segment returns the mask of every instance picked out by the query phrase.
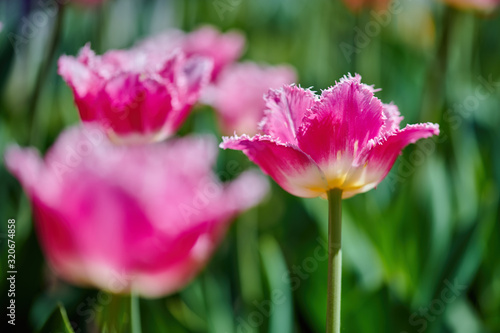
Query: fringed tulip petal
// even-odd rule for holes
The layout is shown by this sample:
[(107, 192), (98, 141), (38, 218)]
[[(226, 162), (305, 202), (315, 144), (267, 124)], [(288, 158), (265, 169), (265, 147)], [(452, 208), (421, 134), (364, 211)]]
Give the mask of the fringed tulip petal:
[(371, 183), (374, 182), (378, 183), (385, 177), (392, 167), (396, 159), (400, 154), (403, 148), (409, 144), (414, 143), (418, 140), (430, 137), (434, 135), (439, 135), (439, 128), (438, 124), (426, 123), (424, 124), (419, 124), (407, 125), (403, 130), (398, 130), (393, 134), (385, 138), (381, 138), (378, 140), (371, 143), (373, 146), (359, 162), (364, 163), (363, 165), (359, 165), (359, 167), (366, 167), (367, 171), (366, 181)]
[(319, 101), (304, 118), (298, 137), (299, 147), (305, 152), (310, 155), (323, 171), (331, 188), (341, 187), (354, 160), (361, 150), (368, 142), (379, 134), (384, 123), (384, 117), (383, 113), (384, 105), (373, 94), (373, 88), (360, 83), (360, 75), (354, 77), (347, 77), (343, 79), (333, 87), (323, 92)]
[(303, 89), (293, 85), (288, 85), (276, 90), (270, 90), (265, 98), (266, 102), (266, 108), (265, 115), (260, 125), (264, 134), (269, 135), (283, 142), (297, 145), (297, 137), (303, 118), (306, 113), (316, 102), (316, 98), (313, 92), (308, 89)]

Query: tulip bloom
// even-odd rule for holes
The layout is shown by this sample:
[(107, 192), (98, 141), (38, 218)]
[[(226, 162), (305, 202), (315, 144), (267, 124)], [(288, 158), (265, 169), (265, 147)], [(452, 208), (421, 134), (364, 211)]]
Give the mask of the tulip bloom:
[(252, 172), (246, 172), (230, 183), (221, 183), (211, 170), (216, 155), (215, 142), (209, 138), (182, 138), (163, 143), (129, 146), (112, 144), (99, 127), (82, 126), (69, 129), (62, 133), (43, 161), (35, 150), (11, 147), (7, 150), (5, 158), (7, 168), (19, 179), (32, 203), (38, 236), (51, 267), (64, 279), (74, 284), (92, 286), (118, 293), (134, 292), (149, 297), (157, 297), (177, 291), (187, 284), (204, 266), (220, 241), (231, 219), (238, 213), (258, 203), (268, 190), (265, 178)]
[(386, 176), (403, 148), (419, 139), (439, 134), (438, 124), (423, 124), (409, 125), (402, 129), (398, 128), (402, 117), (394, 104), (384, 104), (375, 97), (373, 87), (360, 83), (361, 76), (343, 78), (334, 86), (322, 92), (319, 98), (312, 91), (291, 85), (277, 90), (271, 90), (265, 98), (267, 107), (266, 114), (261, 124), (264, 135), (224, 137), (221, 147), (241, 150), (266, 173), (270, 175), (282, 188), (294, 195), (304, 197), (326, 196), (327, 191), (335, 188), (342, 189), (343, 199), (373, 189)]
[(212, 81), (216, 80), (222, 70), (237, 60), (241, 55), (243, 51), (245, 43), (245, 39), (243, 35), (236, 31), (232, 31), (225, 33), (220, 33), (216, 28), (209, 26), (203, 26), (192, 32), (186, 33), (176, 30), (170, 30), (147, 39), (140, 43), (139, 47), (145, 50), (157, 52), (168, 52), (179, 47), (187, 57), (200, 56), (213, 60), (213, 68), (210, 76)]
[(241, 150), (266, 173), (270, 175), (283, 189), (295, 195), (305, 197), (327, 196), (329, 202), (328, 243), (329, 254), (328, 261), (328, 287), (326, 325), (328, 333), (340, 333), (341, 275), (341, 200), (372, 189), (386, 176), (403, 148), (419, 139), (439, 134), (438, 125), (429, 123), (425, 124), (409, 125), (402, 129), (398, 128), (402, 118), (396, 106), (392, 104), (384, 104), (374, 96), (374, 88), (361, 83), (361, 76), (343, 78), (332, 87), (322, 92), (321, 96), (315, 95), (312, 91), (291, 85), (277, 90), (270, 90), (266, 97), (267, 107), (261, 127), (265, 135), (225, 137), (220, 147)]
[(203, 88), (208, 82), (212, 67), (211, 60), (193, 55), (188, 60), (182, 52), (161, 53), (135, 48), (128, 50), (113, 50), (97, 57), (87, 44), (76, 57), (62, 56), (59, 60), (59, 73), (72, 88), (81, 119), (85, 122), (97, 122), (108, 129), (108, 134), (117, 141), (137, 141), (144, 142), (161, 140), (175, 133), (187, 116), (191, 108), (197, 101)]
[(224, 134), (231, 134), (235, 132), (252, 135), (258, 132), (258, 123), (264, 115), (265, 103), (263, 97), (270, 88), (278, 88), (286, 84), (290, 84), (296, 81), (296, 75), (294, 69), (288, 66), (264, 66), (249, 62), (235, 64), (223, 71), (214, 85), (207, 88), (207, 92), (203, 98), (218, 111), (220, 127)]

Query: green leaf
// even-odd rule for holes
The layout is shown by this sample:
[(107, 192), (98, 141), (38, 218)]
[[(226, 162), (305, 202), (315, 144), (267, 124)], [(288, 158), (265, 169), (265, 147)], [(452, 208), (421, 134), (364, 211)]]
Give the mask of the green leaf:
[(39, 332), (42, 333), (74, 333), (70, 323), (65, 309), (63, 305), (60, 302), (56, 308), (47, 320)]

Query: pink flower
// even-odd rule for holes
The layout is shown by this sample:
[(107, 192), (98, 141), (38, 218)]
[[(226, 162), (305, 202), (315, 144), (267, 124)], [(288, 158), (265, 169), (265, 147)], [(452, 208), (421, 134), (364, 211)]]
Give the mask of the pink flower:
[(303, 197), (325, 196), (327, 191), (334, 188), (342, 189), (344, 199), (372, 189), (386, 176), (403, 148), (419, 139), (439, 134), (438, 124), (424, 124), (408, 125), (403, 129), (398, 128), (402, 118), (396, 106), (392, 104), (384, 104), (375, 97), (373, 87), (361, 83), (361, 76), (343, 78), (334, 86), (322, 92), (319, 98), (312, 91), (291, 85), (278, 90), (270, 90), (266, 97), (267, 107), (266, 114), (261, 124), (264, 135), (224, 137), (220, 147), (241, 150), (266, 173), (270, 175), (283, 189), (295, 195)]
[(192, 106), (197, 102), (202, 88), (207, 84), (211, 70), (211, 61), (194, 55), (188, 59), (180, 52), (163, 53), (134, 48), (127, 50), (113, 50), (97, 57), (87, 44), (76, 57), (62, 56), (59, 60), (59, 73), (73, 90), (74, 96), (81, 118), (85, 122), (97, 122), (109, 129), (109, 134), (119, 141), (151, 141), (160, 140), (174, 133), (186, 118)]
[[(231, 219), (238, 213), (258, 203), (268, 190), (265, 178), (252, 172), (246, 172), (230, 183), (221, 183), (211, 170), (215, 161), (216, 145), (213, 139), (188, 137), (156, 144), (127, 146), (113, 145), (98, 126), (82, 126), (69, 129), (62, 134), (43, 160), (34, 149), (8, 148), (5, 156), (6, 166), (21, 182), (32, 203), (38, 235), (43, 249), (53, 269), (65, 279), (75, 284), (92, 286), (118, 293), (127, 293), (133, 290), (145, 296), (154, 297), (172, 293), (183, 287), (203, 268), (223, 236)], [(237, 166), (227, 167), (227, 173), (234, 175)]]
[(237, 32), (233, 31), (222, 34), (216, 28), (209, 26), (203, 26), (198, 29), (190, 33), (186, 33), (176, 30), (171, 30), (147, 39), (138, 46), (147, 50), (154, 50), (161, 49), (166, 53), (176, 48), (180, 48), (185, 53), (187, 57), (200, 56), (208, 58), (213, 61), (213, 69), (211, 75), (211, 81), (215, 80), (219, 74), (223, 69), (237, 60), (242, 54), (245, 43), (245, 39), (243, 35)]
[(266, 92), (271, 88), (278, 88), (286, 84), (290, 84), (296, 81), (296, 75), (294, 69), (288, 66), (263, 66), (250, 62), (245, 62), (232, 65), (222, 72), (214, 86), (210, 86), (205, 95), (207, 102), (213, 106), (219, 115), (219, 120), (221, 129), (224, 134), (241, 133), (245, 133), (252, 135), (258, 132), (257, 124), (262, 118), (264, 114), (265, 104), (263, 97)]
[(500, 5), (500, 0), (443, 0), (451, 6), (466, 10), (469, 9), (483, 11), (492, 11)]

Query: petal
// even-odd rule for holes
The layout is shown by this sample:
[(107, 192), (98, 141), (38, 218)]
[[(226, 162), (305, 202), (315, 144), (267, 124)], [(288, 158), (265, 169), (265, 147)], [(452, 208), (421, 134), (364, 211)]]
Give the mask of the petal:
[(195, 56), (187, 60), (184, 64), (181, 70), (186, 83), (185, 87), (185, 91), (187, 104), (194, 104), (198, 99), (201, 93), (201, 91), (209, 82), (210, 74), (212, 70), (213, 64), (211, 60), (207, 58)]
[(209, 82), (211, 70), (213, 65), (211, 59), (195, 56), (186, 60), (182, 59), (177, 65), (177, 67), (172, 68), (173, 73), (172, 76), (173, 80), (171, 84), (177, 97), (174, 101), (174, 106), (171, 112), (167, 115), (167, 119), (164, 130), (167, 135), (173, 134), (180, 127), (187, 117), (192, 107), (199, 99), (203, 90)]
[(305, 154), (296, 147), (275, 142), (270, 137), (257, 135), (252, 138), (244, 135), (240, 137), (224, 137), (220, 147), (226, 149), (230, 149), (241, 150), (267, 174), (273, 178), (283, 189), (294, 195), (304, 197), (315, 197), (320, 195), (326, 191), (326, 185), (322, 173), (310, 157)]
[(439, 125), (430, 123), (420, 124), (407, 125), (404, 129), (396, 131), (393, 135), (374, 140), (369, 144), (370, 148), (364, 155), (360, 157), (358, 165), (353, 166), (345, 182), (346, 195), (351, 196), (355, 194), (367, 191), (373, 188), (384, 179), (392, 167), (396, 159), (404, 147), (411, 143), (415, 143), (417, 140), (430, 137), (434, 135), (439, 135)]
[(83, 63), (73, 57), (62, 55), (58, 61), (58, 72), (63, 78), (73, 91), (75, 103), (77, 104), (80, 116), (85, 121), (91, 121), (99, 118), (100, 113), (97, 101), (98, 95), (103, 83), (101, 78), (97, 75)]
[(58, 190), (58, 184), (54, 183), (53, 180), (46, 177), (44, 163), (37, 150), (30, 148), (23, 149), (14, 144), (6, 148), (4, 157), (7, 170), (17, 178), (23, 186), (29, 197), (43, 196), (45, 198), (51, 198)]
[(233, 214), (240, 212), (254, 206), (261, 201), (264, 196), (269, 192), (269, 184), (266, 178), (259, 172), (251, 170), (243, 173), (237, 179), (233, 181), (226, 187), (224, 195), (224, 201), (229, 209)]
[(397, 106), (391, 103), (389, 104), (383, 104), (383, 113), (385, 117), (383, 125), (381, 131), (381, 135), (390, 135), (400, 128), (399, 126), (401, 121), (403, 120), (403, 117), (401, 116)]
[(243, 51), (245, 40), (244, 36), (238, 32), (229, 32), (222, 34), (215, 28), (211, 26), (204, 26), (186, 35), (182, 48), (188, 57), (195, 55), (205, 56), (212, 59), (214, 64), (211, 79), (212, 81), (216, 79), (222, 69), (237, 60)]
[(288, 143), (297, 145), (297, 134), (303, 118), (307, 111), (315, 105), (316, 99), (315, 94), (310, 90), (292, 85), (288, 85), (276, 90), (270, 90), (265, 97), (266, 105), (265, 115), (260, 125), (264, 133), (273, 137), (284, 143)]
[(263, 118), (266, 105), (263, 97), (269, 89), (277, 89), (286, 84), (291, 84), (296, 81), (296, 74), (293, 68), (288, 66), (273, 66), (261, 65), (251, 62), (236, 63), (223, 71), (220, 75), (215, 85), (206, 90), (203, 97), (207, 103), (213, 106), (218, 113), (222, 132), (225, 134), (235, 133), (253, 135), (259, 133), (258, 124)]
[(103, 108), (103, 114), (104, 118), (100, 119), (101, 123), (108, 124), (115, 133), (122, 135), (132, 133), (140, 133), (144, 134), (153, 133), (157, 131), (164, 126), (168, 114), (172, 109), (172, 95), (167, 86), (149, 77), (141, 77), (137, 74), (128, 74), (124, 73), (111, 79), (106, 83), (100, 103)]
[(351, 166), (356, 157), (368, 143), (372, 139), (378, 136), (384, 123), (383, 104), (373, 94), (374, 88), (360, 83), (361, 76), (357, 75), (353, 77), (345, 77), (333, 87), (323, 92), (320, 100), (305, 117), (297, 138), (300, 148), (314, 160), (324, 172), (330, 186), (337, 187), (341, 185)]

